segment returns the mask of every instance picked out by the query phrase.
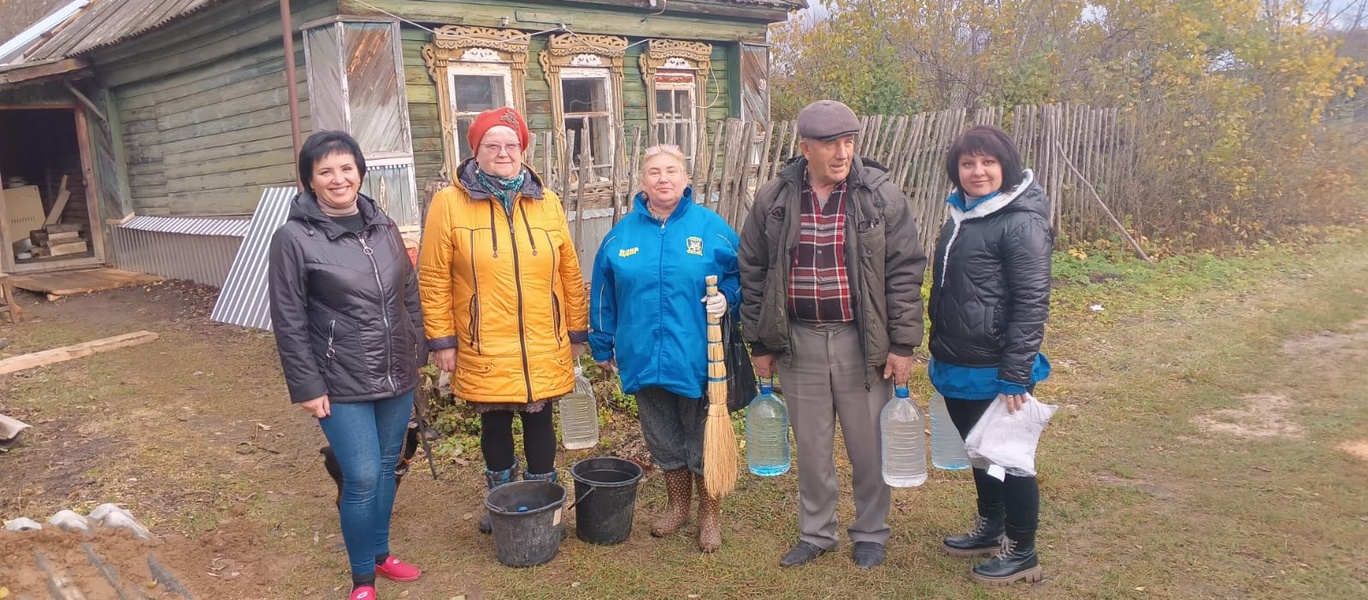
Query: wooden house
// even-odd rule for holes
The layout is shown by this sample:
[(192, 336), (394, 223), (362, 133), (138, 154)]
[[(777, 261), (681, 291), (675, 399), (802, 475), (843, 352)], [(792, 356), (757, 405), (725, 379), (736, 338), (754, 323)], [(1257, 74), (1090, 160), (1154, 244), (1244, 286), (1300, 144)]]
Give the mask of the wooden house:
[[(545, 141), (541, 160), (604, 181), (623, 155), (627, 129), (640, 128), (648, 142), (676, 142), (691, 156), (698, 152), (699, 130), (723, 118), (768, 119), (766, 26), (807, 5), (803, 0), (76, 0), (0, 48), (0, 179), (15, 186), (0, 192), (0, 271), (24, 273), (104, 264), (220, 285), (265, 187), (296, 185), (294, 120), (304, 136), (321, 129), (347, 129), (361, 142), (370, 169), (365, 186), (403, 226), (418, 227), (429, 182), (446, 178), (469, 151), (463, 139), (473, 114), (505, 104), (520, 109)], [(31, 233), (50, 223), (64, 224), (89, 245), (84, 252), (49, 257), (34, 251)], [(284, 13), (288, 14), (292, 57), (285, 61)], [(288, 65), (294, 72), (294, 94), (286, 84)]]

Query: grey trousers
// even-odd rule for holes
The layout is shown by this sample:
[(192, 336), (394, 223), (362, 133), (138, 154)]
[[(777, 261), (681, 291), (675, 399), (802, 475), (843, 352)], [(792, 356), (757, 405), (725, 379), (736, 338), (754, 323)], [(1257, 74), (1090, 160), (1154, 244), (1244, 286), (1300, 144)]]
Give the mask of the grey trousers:
[(637, 403), (639, 420), (645, 441), (653, 459), (662, 470), (671, 471), (686, 468), (697, 474), (702, 475), (703, 442), (708, 403), (706, 399), (684, 397), (658, 387), (643, 387), (635, 396)]
[(781, 356), (777, 367), (783, 394), (789, 409), (796, 444), (800, 503), (800, 540), (828, 550), (837, 545), (837, 505), (839, 494), (834, 458), (835, 421), (839, 418), (848, 457), (853, 469), (855, 519), (847, 531), (852, 542), (886, 543), (892, 533), (886, 522), (892, 495), (882, 476), (879, 414), (891, 395), (892, 383), (867, 366), (856, 324), (808, 324), (793, 322), (790, 327), (792, 352)]

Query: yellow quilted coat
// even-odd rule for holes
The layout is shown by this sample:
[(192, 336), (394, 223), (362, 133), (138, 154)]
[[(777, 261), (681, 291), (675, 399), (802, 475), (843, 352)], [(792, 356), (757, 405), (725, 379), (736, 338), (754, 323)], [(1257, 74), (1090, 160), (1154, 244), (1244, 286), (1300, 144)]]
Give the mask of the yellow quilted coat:
[(573, 391), (574, 375), (570, 344), (587, 340), (588, 308), (579, 261), (560, 200), (531, 170), (509, 216), (501, 202), (475, 183), (472, 160), (460, 167), (457, 182), (437, 193), (430, 206), (423, 234), (419, 262), (419, 287), (429, 349), (457, 348), (456, 368), (451, 382), (454, 395), (470, 402), (526, 404)]

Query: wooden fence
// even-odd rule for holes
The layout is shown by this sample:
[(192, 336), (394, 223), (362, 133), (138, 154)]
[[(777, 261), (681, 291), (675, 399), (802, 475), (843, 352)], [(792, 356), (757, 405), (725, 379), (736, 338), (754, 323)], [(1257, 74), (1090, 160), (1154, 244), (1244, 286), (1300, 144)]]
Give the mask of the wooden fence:
[[(947, 210), (944, 200), (951, 187), (944, 167), (947, 152), (958, 135), (974, 124), (994, 124), (1006, 130), (1021, 150), (1024, 167), (1031, 168), (1051, 201), (1052, 221), (1058, 231), (1077, 239), (1092, 239), (1112, 227), (1099, 204), (1082, 180), (1086, 179), (1119, 218), (1131, 213), (1140, 200), (1137, 184), (1136, 122), (1117, 110), (1067, 105), (1047, 105), (975, 110), (958, 109), (899, 116), (866, 116), (856, 140), (858, 155), (874, 159), (889, 168), (894, 181), (908, 197), (920, 227), (921, 238), (929, 254)], [(525, 159), (561, 197), (571, 218), (572, 231), (587, 267), (606, 231), (631, 209), (631, 199), (638, 190), (642, 151), (651, 143), (644, 129), (633, 126), (616, 128), (613, 158), (608, 168), (589, 169), (588, 164), (609, 164), (601, 159), (580, 161), (584, 166), (575, 166), (568, 158), (575, 140), (558, 140), (552, 131), (537, 132)], [(756, 189), (777, 174), (787, 160), (801, 154), (794, 121), (760, 122), (734, 119), (710, 123), (699, 135), (690, 167), (695, 197), (704, 200), (739, 231), (750, 208)]]

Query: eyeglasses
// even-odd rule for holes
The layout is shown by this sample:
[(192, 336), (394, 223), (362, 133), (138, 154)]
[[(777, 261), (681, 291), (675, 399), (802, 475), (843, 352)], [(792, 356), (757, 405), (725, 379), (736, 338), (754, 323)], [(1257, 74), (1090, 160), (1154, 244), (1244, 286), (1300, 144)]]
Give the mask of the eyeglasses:
[(484, 150), (495, 155), (505, 152), (510, 155), (517, 154), (521, 149), (521, 145), (517, 143), (504, 144), (490, 143), (481, 144), (481, 146)]
[(666, 153), (674, 155), (682, 155), (682, 152), (679, 146), (671, 144), (660, 144), (647, 148), (643, 155), (646, 157), (651, 157), (662, 153)]

